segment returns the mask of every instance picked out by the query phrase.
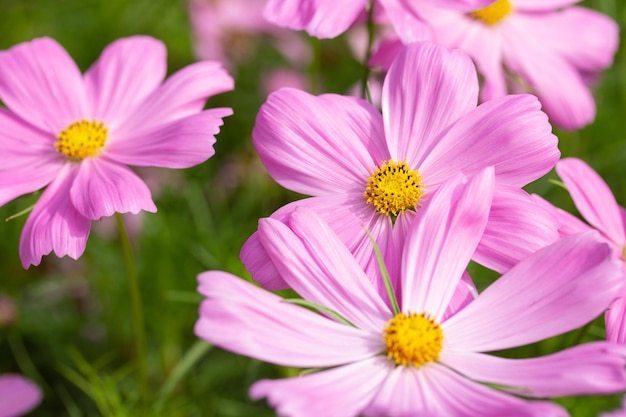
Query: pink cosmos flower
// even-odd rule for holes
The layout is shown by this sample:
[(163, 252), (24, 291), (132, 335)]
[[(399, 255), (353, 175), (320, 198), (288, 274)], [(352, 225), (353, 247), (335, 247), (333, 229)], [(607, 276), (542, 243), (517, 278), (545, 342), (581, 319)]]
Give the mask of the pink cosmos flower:
[[(617, 24), (609, 17), (589, 9), (575, 6), (580, 0), (497, 0), (487, 7), (470, 13), (453, 9), (442, 4), (436, 4), (429, 0), (383, 0), (389, 17), (404, 44), (429, 38), (450, 47), (462, 49), (472, 57), (484, 79), (481, 99), (486, 100), (505, 95), (509, 91), (531, 91), (539, 97), (544, 109), (556, 125), (566, 129), (576, 129), (592, 122), (595, 117), (595, 103), (587, 85), (591, 75), (598, 73), (611, 66), (619, 41)], [(424, 22), (431, 28), (430, 36), (424, 33)]]
[[(561, 224), (559, 230), (561, 237), (595, 229), (599, 231), (604, 241), (609, 244), (613, 251), (615, 258), (624, 261), (626, 252), (626, 210), (618, 205), (609, 187), (599, 175), (588, 165), (582, 160), (575, 158), (565, 158), (557, 163), (556, 170), (569, 192), (577, 209), (589, 225), (585, 224), (576, 217), (563, 210), (550, 205)], [(612, 303), (605, 315), (605, 323), (608, 340), (626, 344), (626, 294), (624, 294)], [(622, 278), (626, 283), (626, 266), (623, 266)]]
[[(497, 185), (488, 228), (474, 259), (493, 269), (504, 271), (537, 249), (558, 239), (556, 220), (519, 188), (549, 172), (559, 157), (556, 139), (536, 97), (528, 95), (507, 96), (487, 102), (477, 107), (478, 82), (474, 65), (464, 53), (429, 43), (409, 45), (393, 64), (384, 82), (381, 114), (374, 106), (360, 99), (329, 94), (317, 96), (293, 89), (282, 89), (272, 94), (261, 108), (253, 132), (253, 142), (269, 174), (285, 188), (314, 197), (297, 201), (277, 210), (272, 217), (283, 221), (298, 205), (312, 208), (329, 223), (372, 277), (378, 268), (369, 248), (369, 240), (362, 232), (365, 226), (385, 253), (403, 245), (404, 236), (420, 207), (437, 189), (442, 182), (460, 173), (471, 175), (488, 166), (495, 166)], [(254, 279), (270, 290), (287, 287), (269, 261), (258, 237), (255, 233), (242, 248), (241, 258)]]
[(465, 269), (484, 231), (494, 188), (493, 169), (487, 169), (465, 183), (459, 176), (445, 183), (417, 214), (402, 248), (396, 253), (400, 264), (401, 291), (397, 293), (399, 308), (391, 309), (338, 236), (313, 212), (302, 208), (293, 212), (287, 224), (271, 219), (260, 219), (259, 235), (280, 275), (302, 297), (325, 314), (319, 315), (224, 272), (212, 271), (199, 275), (199, 292), (205, 296), (195, 328), (197, 336), (233, 352), (284, 366), (325, 369), (292, 378), (258, 381), (249, 389), (252, 399), (267, 398), (279, 415), (298, 417), (329, 415), (336, 417), (370, 416), (489, 417), (564, 417), (569, 414), (559, 406), (546, 401), (528, 401), (516, 395), (534, 398), (624, 391), (626, 387), (626, 347), (606, 342), (589, 343), (539, 358), (508, 359), (483, 353), (532, 343), (576, 328), (598, 316), (623, 287), (620, 264), (610, 258), (610, 250), (594, 231), (570, 237), (538, 251), (516, 265), (469, 304), (449, 308)]
[(29, 412), (37, 406), (41, 401), (42, 397), (42, 393), (38, 386), (23, 376), (16, 374), (5, 374), (0, 376), (0, 417), (16, 417), (21, 416)]
[(202, 62), (191, 65), (176, 73), (163, 83), (166, 72), (166, 50), (161, 42), (144, 35), (115, 41), (105, 49), (97, 62), (83, 75), (64, 49), (52, 39), (44, 38), (21, 44), (0, 53), (0, 99), (8, 108), (0, 108), (0, 205), (22, 195), (47, 187), (34, 207), (24, 226), (20, 243), (20, 256), (24, 267), (39, 264), (43, 255), (53, 252), (60, 257), (66, 255), (76, 259), (83, 253), (92, 221), (119, 212), (157, 211), (147, 186), (127, 165), (184, 168), (199, 164), (214, 154), (213, 144), (224, 117), (232, 114), (232, 109), (223, 108), (202, 111), (207, 97), (233, 89), (232, 78), (216, 62)]
[[(266, 19), (280, 26), (284, 26), (296, 30), (305, 30), (309, 35), (319, 38), (333, 38), (345, 32), (366, 10), (369, 0), (268, 0), (263, 13)], [(443, 5), (466, 11), (486, 6), (495, 0), (426, 0), (429, 2)], [(378, 5), (378, 0), (375, 0), (374, 5)]]

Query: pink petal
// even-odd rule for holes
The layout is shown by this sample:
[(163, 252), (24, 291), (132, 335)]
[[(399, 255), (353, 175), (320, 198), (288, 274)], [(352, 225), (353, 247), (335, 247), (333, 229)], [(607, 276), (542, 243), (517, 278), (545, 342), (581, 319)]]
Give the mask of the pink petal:
[(314, 96), (302, 91), (285, 88), (271, 94), (259, 112), (253, 132), (253, 142), (263, 162), (271, 176), (284, 187), (303, 194), (316, 196), (349, 192), (364, 192), (367, 180), (377, 165), (390, 158), (386, 150), (381, 116), (373, 106), (363, 100), (331, 94)]
[(91, 221), (82, 215), (75, 209), (70, 200), (70, 189), (78, 171), (70, 164), (66, 164), (41, 196), (27, 220), (23, 229), (20, 240), (20, 257), (24, 268), (28, 268), (31, 264), (37, 266), (41, 261), (42, 256), (54, 251), (56, 256), (61, 257), (67, 255), (74, 259), (78, 259), (84, 251), (89, 233)]
[(619, 207), (612, 192), (604, 180), (588, 165), (582, 160), (575, 158), (567, 158), (560, 161), (556, 167), (556, 171), (563, 181), (579, 211), (586, 220), (611, 240), (614, 245), (621, 247), (626, 243), (626, 239)]
[[(376, 213), (373, 207), (364, 204), (362, 193), (354, 193), (307, 198), (287, 204), (272, 214), (271, 218), (286, 223), (293, 211), (298, 207), (306, 207), (316, 212), (335, 232), (350, 250), (370, 279), (375, 279), (378, 268), (377, 264), (372, 254), (372, 249), (368, 236), (364, 233), (365, 229), (369, 230), (383, 252), (391, 237), (392, 225), (390, 219), (386, 216)], [(252, 278), (266, 288), (272, 290), (286, 289), (288, 286), (277, 272), (258, 238), (258, 233), (254, 233), (244, 244), (240, 254), (241, 259), (248, 271), (252, 274)], [(375, 285), (382, 285), (379, 281)]]
[(437, 409), (436, 417), (479, 417), (563, 417), (568, 416), (567, 412), (561, 407), (550, 402), (528, 401), (506, 394), (463, 377), (453, 370), (438, 364), (432, 364), (436, 366), (428, 367), (427, 382), (431, 392), (429, 398)]
[(533, 90), (540, 100), (544, 109), (554, 123), (565, 129), (574, 129), (579, 128), (593, 121), (595, 114), (595, 102), (586, 84), (578, 70), (564, 58), (543, 47), (542, 38), (529, 29), (529, 22), (533, 19), (532, 15), (517, 14), (506, 20), (506, 31), (502, 31), (505, 40), (504, 47), (504, 58), (506, 66), (513, 72), (519, 75)]
[(558, 240), (560, 236), (558, 231), (559, 223), (553, 211), (537, 204), (533, 198), (521, 189), (500, 184), (496, 189), (486, 229), (479, 245), (472, 259), (490, 269), (503, 273), (534, 252)]
[(468, 12), (489, 6), (495, 0), (423, 0), (427, 3), (431, 3), (438, 7), (451, 9)]
[(310, 35), (319, 38), (334, 38), (347, 30), (365, 8), (366, 0), (268, 0), (263, 13), (264, 17), (275, 24), (297, 30), (305, 30)]
[(14, 167), (4, 170), (0, 170), (0, 206), (20, 196), (34, 192), (48, 185), (59, 173), (65, 163), (55, 158), (46, 157), (48, 158), (23, 160), (22, 165), (18, 167)]
[(354, 417), (360, 414), (368, 405), (376, 393), (380, 385), (391, 371), (390, 362), (384, 357), (380, 356), (332, 369), (287, 379), (273, 380), (262, 380), (254, 384), (250, 390), (250, 398), (255, 399), (267, 397), (270, 405), (276, 408), (277, 414), (283, 416), (314, 417), (322, 416), (343, 417)]
[(200, 316), (195, 325), (195, 334), (208, 342), (237, 353), (284, 366), (307, 367), (328, 367), (365, 359), (384, 351), (384, 345), (380, 333), (373, 333), (336, 322), (302, 307), (294, 305), (273, 294), (256, 287), (242, 279), (221, 271), (210, 271), (199, 275), (199, 292), (208, 298), (200, 305)]
[(604, 394), (615, 393), (626, 389), (626, 347), (606, 342), (596, 342), (577, 346), (548, 356), (526, 359), (511, 359), (470, 352), (442, 352), (440, 359), (442, 363), (471, 379), (485, 383), (501, 386), (509, 392), (519, 395), (535, 397), (555, 397), (577, 395)]
[(405, 45), (413, 42), (428, 41), (432, 40), (432, 32), (428, 24), (416, 13), (415, 6), (406, 3), (402, 0), (379, 0), (383, 7), (386, 15), (395, 30), (397, 35)]
[(110, 162), (103, 158), (86, 158), (81, 163), (76, 177), (70, 191), (71, 200), (76, 210), (88, 219), (95, 220), (113, 215), (115, 212), (124, 213), (130, 212), (136, 214), (142, 210), (156, 213), (156, 207), (152, 201), (150, 192), (145, 183), (134, 173), (126, 167)]
[(539, 178), (551, 170), (561, 154), (557, 148), (558, 138), (551, 133), (552, 129), (545, 114), (540, 111), (540, 104), (533, 95), (511, 95), (485, 102), (463, 117), (450, 128), (430, 151), (419, 168), (423, 176), (426, 187), (437, 185), (460, 172), (466, 175), (472, 175), (488, 166), (495, 166), (497, 181), (519, 187)]
[(27, 122), (55, 135), (59, 133), (73, 122), (85, 117), (87, 108), (84, 87), (81, 72), (66, 51), (55, 41), (49, 38), (40, 38), (32, 41), (19, 44), (6, 51), (0, 52), (0, 98), (6, 106)]
[(232, 90), (235, 82), (222, 67), (219, 62), (203, 61), (189, 65), (170, 76), (163, 85), (151, 94), (133, 113), (129, 114), (126, 120), (116, 131), (116, 136), (110, 137), (110, 142), (130, 136), (138, 136), (174, 121), (186, 118), (201, 112), (205, 105), (207, 98), (223, 92)]
[(166, 49), (163, 43), (153, 38), (146, 36), (134, 36), (127, 38), (119, 39), (108, 45), (103, 51), (99, 59), (85, 74), (85, 83), (92, 110), (91, 117), (100, 121), (104, 121), (110, 129), (115, 129), (125, 120), (146, 97), (159, 87), (166, 74)]
[[(606, 337), (608, 341), (615, 342), (623, 345), (626, 344), (626, 299), (623, 295), (613, 301), (605, 313), (605, 317)], [(622, 279), (626, 279), (625, 275)]]
[(289, 220), (289, 227), (279, 221), (270, 218), (259, 220), (259, 237), (271, 260), (287, 284), (303, 298), (336, 311), (359, 328), (363, 328), (376, 332), (381, 330), (393, 315), (348, 249), (327, 224), (311, 210), (298, 208), (292, 214)]
[(475, 300), (478, 295), (478, 292), (470, 276), (467, 272), (464, 272), (456, 289), (441, 320), (444, 321), (451, 317)]
[(16, 115), (5, 108), (0, 107), (0, 125), (2, 128), (2, 134), (0, 137), (0, 169), (5, 169), (14, 165), (19, 165), (19, 160), (25, 157), (27, 158), (32, 156), (41, 157), (42, 155), (59, 154), (53, 146), (56, 139), (54, 135), (48, 132), (44, 131), (20, 118)]
[(443, 316), (485, 228), (490, 207), (494, 184), (493, 169), (485, 169), (482, 173), (471, 178), (467, 183), (463, 183), (464, 178), (458, 177), (442, 185), (427, 203), (419, 211), (407, 238), (402, 254), (402, 310), (419, 313), (424, 312), (439, 319)]
[(188, 117), (176, 120), (165, 125), (161, 125), (150, 131), (144, 131), (137, 134), (132, 134), (109, 145), (105, 148), (103, 154), (119, 163), (138, 166), (154, 166), (170, 168), (187, 168), (202, 163), (211, 157), (215, 152), (213, 146), (216, 140), (215, 135), (219, 132), (223, 122), (222, 118), (232, 114), (232, 109), (220, 108), (218, 109), (210, 109)]
[(418, 43), (407, 46), (395, 60), (386, 77), (383, 88), (382, 109), (388, 146), (392, 158), (399, 161), (406, 160), (410, 167), (419, 167), (430, 152), (441, 134), (453, 123), (476, 106), (478, 95), (478, 83), (474, 65), (466, 55), (459, 51), (453, 51), (433, 43)]
[(523, 20), (528, 30), (542, 39), (542, 46), (552, 54), (558, 55), (574, 66), (580, 71), (597, 72), (605, 69), (611, 66), (619, 41), (619, 28), (616, 22), (609, 17), (593, 10), (581, 7), (570, 7), (554, 13), (534, 14)]
[(580, 0), (515, 0), (515, 8), (521, 11), (541, 12), (544, 11), (552, 11), (569, 6), (573, 5), (580, 2)]
[(571, 214), (561, 209), (556, 207), (538, 195), (533, 194), (532, 196), (533, 200), (545, 210), (548, 210), (557, 219), (559, 226), (558, 231), (561, 238), (575, 234), (595, 230)]
[(30, 380), (18, 374), (5, 374), (0, 376), (0, 417), (15, 417), (23, 415), (31, 411), (41, 402), (43, 395), (41, 389)]
[(529, 344), (580, 327), (600, 314), (619, 293), (624, 283), (621, 263), (610, 260), (611, 253), (608, 245), (602, 242), (596, 231), (568, 237), (538, 251), (519, 263), (489, 287), (474, 301), (442, 325), (446, 338), (445, 345), (446, 349), (469, 351), (492, 351)]

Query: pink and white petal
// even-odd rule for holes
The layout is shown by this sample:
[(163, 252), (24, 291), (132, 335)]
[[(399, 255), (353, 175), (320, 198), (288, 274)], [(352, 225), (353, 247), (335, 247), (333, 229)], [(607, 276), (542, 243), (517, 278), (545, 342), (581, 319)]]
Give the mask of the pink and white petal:
[[(383, 7), (386, 15), (388, 19), (402, 43), (407, 44), (423, 41), (433, 41), (433, 36), (432, 31), (428, 24), (419, 16), (415, 7), (411, 4), (407, 4), (402, 0), (380, 0), (380, 3)], [(376, 60), (379, 60), (384, 52), (381, 45)], [(391, 61), (384, 60), (390, 64), (391, 66)], [(386, 64), (384, 67), (389, 68)]]
[(60, 44), (49, 38), (39, 38), (32, 41), (19, 44), (5, 51), (0, 51), (0, 98), (9, 109), (26, 121), (42, 129), (55, 135), (59, 133), (73, 122), (84, 118), (88, 109), (82, 76), (77, 66)]
[(403, 312), (427, 312), (431, 317), (442, 318), (445, 312), (485, 228), (491, 203), (494, 186), (493, 168), (489, 168), (471, 178), (465, 184), (465, 178), (460, 175), (441, 186), (431, 198), (420, 210), (406, 239), (402, 254), (401, 278), (402, 282), (402, 304), (401, 308)]
[(559, 222), (552, 211), (536, 203), (534, 199), (522, 189), (501, 184), (496, 187), (486, 229), (478, 247), (472, 258), (476, 262), (490, 269), (503, 273), (534, 252), (557, 241), (560, 237), (558, 232)]
[[(352, 252), (369, 277), (375, 277), (372, 274), (377, 266), (375, 260), (372, 260), (372, 248), (368, 238), (364, 231), (369, 230), (384, 251), (384, 242), (387, 242), (392, 226), (390, 219), (375, 212), (373, 208), (364, 203), (363, 193), (355, 194), (344, 194), (307, 198), (290, 203), (282, 207), (272, 214), (271, 218), (286, 223), (292, 212), (298, 207), (305, 207), (313, 210), (324, 219)], [(258, 232), (255, 232), (244, 244), (240, 254), (241, 259), (248, 271), (252, 274), (252, 278), (266, 288), (272, 290), (286, 289), (288, 286), (277, 272), (258, 238)]]
[(534, 91), (541, 101), (544, 110), (555, 124), (565, 129), (577, 129), (593, 121), (596, 109), (594, 99), (580, 73), (573, 65), (547, 48), (542, 47), (542, 38), (527, 29), (526, 22), (519, 13), (506, 20), (506, 30), (501, 31), (504, 37), (504, 57), (505, 63), (510, 70), (520, 76)]
[(454, 315), (470, 303), (475, 300), (478, 295), (478, 292), (470, 276), (467, 272), (464, 272), (460, 281), (455, 291), (441, 320), (442, 322)]
[(198, 275), (199, 285), (198, 291), (207, 298), (200, 305), (199, 318), (195, 325), (194, 331), (197, 336), (220, 347), (242, 355), (285, 366), (305, 367), (327, 367), (367, 359), (383, 351), (384, 343), (379, 332), (374, 333), (339, 323), (302, 307), (294, 305), (271, 293), (259, 288), (240, 278), (222, 271), (210, 271)]
[(54, 146), (56, 139), (54, 135), (39, 128), (25, 121), (5, 108), (0, 108), (0, 127), (2, 130), (2, 135), (0, 135), (0, 169), (5, 169), (15, 165), (20, 165), (20, 159), (31, 156), (36, 157), (41, 157), (45, 155), (58, 154)]
[(459, 352), (443, 351), (439, 360), (448, 367), (473, 380), (496, 385), (513, 394), (532, 397), (555, 397), (579, 395), (604, 394), (614, 393), (626, 390), (626, 346), (605, 342), (595, 342), (576, 346), (551, 355), (527, 359), (511, 359), (470, 352)]
[(285, 88), (271, 94), (260, 109), (253, 132), (253, 142), (267, 170), (274, 179), (285, 188), (304, 194), (317, 196), (353, 192), (364, 192), (367, 180), (375, 168), (390, 157), (386, 149), (381, 115), (372, 105), (361, 99), (330, 94), (314, 96), (299, 90)]
[(528, 344), (572, 330), (583, 325), (602, 313), (619, 294), (624, 284), (622, 265), (617, 261), (612, 261), (610, 248), (600, 238), (597, 232), (589, 232), (565, 238), (536, 252), (515, 266), (481, 293), (479, 297), (442, 325), (445, 336), (444, 349), (471, 351), (494, 351)]
[(133, 135), (138, 135), (174, 121), (186, 118), (202, 111), (209, 97), (234, 89), (234, 82), (231, 76), (224, 69), (220, 63), (212, 61), (201, 61), (185, 67), (172, 75), (133, 112), (128, 115), (125, 122), (116, 129), (116, 136), (110, 138), (109, 143)]
[(553, 205), (538, 195), (534, 194), (531, 197), (535, 200), (534, 201), (546, 210), (550, 211), (556, 218), (559, 225), (558, 231), (560, 238), (579, 233), (595, 230), (571, 214)]
[(555, 10), (568, 7), (580, 2), (582, 0), (515, 0), (514, 4), (516, 9), (520, 11), (538, 12), (555, 11)]
[(605, 317), (606, 337), (608, 341), (618, 343), (623, 345), (626, 344), (626, 298), (622, 295), (613, 301), (605, 313)]
[(56, 256), (61, 257), (67, 255), (74, 259), (78, 259), (84, 251), (89, 233), (91, 221), (82, 215), (75, 209), (70, 200), (70, 189), (76, 177), (77, 169), (71, 164), (66, 164), (41, 196), (27, 219), (20, 238), (19, 252), (23, 267), (27, 268), (31, 265), (39, 265), (42, 256), (54, 251)]
[(8, 169), (0, 170), (0, 206), (20, 196), (34, 192), (48, 185), (61, 171), (65, 162), (52, 155), (41, 159), (32, 157), (28, 159), (22, 158), (20, 166), (14, 166)]
[(460, 375), (453, 370), (437, 364), (427, 368), (426, 380), (431, 392), (429, 399), (434, 403), (437, 410), (437, 417), (453, 416), (458, 417), (499, 417), (503, 416), (512, 417), (566, 417), (570, 415), (560, 406), (549, 402), (537, 401), (527, 401), (499, 391), (470, 380)]
[(619, 28), (616, 22), (608, 16), (590, 9), (581, 7), (570, 7), (554, 13), (529, 14), (520, 16), (528, 30), (542, 40), (542, 46), (552, 53), (558, 55), (574, 66), (580, 71), (597, 72), (605, 69), (611, 66), (619, 41)]
[(383, 88), (382, 109), (386, 138), (391, 157), (398, 161), (406, 160), (409, 166), (416, 168), (420, 166), (440, 137), (455, 121), (475, 107), (478, 99), (478, 81), (474, 65), (466, 54), (460, 51), (448, 49), (435, 43), (422, 42), (408, 45), (393, 63), (385, 79)]
[(312, 211), (304, 208), (297, 208), (289, 218), (289, 227), (277, 220), (269, 218), (259, 220), (259, 237), (275, 267), (286, 282), (293, 289), (304, 299), (334, 310), (359, 328), (368, 329), (375, 333), (381, 330), (393, 315), (388, 307), (379, 295), (375, 287), (345, 245), (323, 220)]
[(216, 108), (207, 110), (157, 127), (153, 130), (135, 133), (107, 145), (102, 154), (122, 164), (138, 166), (154, 166), (170, 168), (187, 168), (204, 162), (215, 154), (213, 146), (216, 140), (214, 136), (218, 134), (223, 123), (223, 118), (232, 115), (232, 110), (227, 108)]
[(369, 417), (406, 416), (421, 416), (438, 417), (441, 415), (436, 410), (437, 404), (432, 401), (432, 393), (426, 375), (432, 364), (426, 364), (419, 369), (412, 367), (399, 366), (391, 367), (389, 372), (372, 401), (363, 414)]
[(619, 207), (612, 192), (604, 180), (585, 162), (576, 158), (565, 158), (557, 163), (556, 170), (569, 192), (577, 208), (586, 221), (599, 230), (612, 241), (615, 246), (622, 247), (626, 242), (626, 238)]
[(319, 38), (334, 38), (347, 30), (361, 13), (365, 11), (366, 0), (268, 0), (262, 15), (268, 20), (277, 25), (297, 30), (304, 30), (310, 35)]
[(360, 361), (332, 369), (287, 379), (271, 380), (261, 380), (252, 385), (249, 394), (252, 399), (267, 397), (270, 405), (275, 407), (278, 415), (292, 417), (315, 417), (319, 416), (342, 417), (354, 417), (361, 414), (372, 400), (380, 386), (392, 369), (387, 358), (379, 356), (366, 360)]
[(152, 200), (150, 191), (144, 181), (128, 168), (102, 158), (87, 158), (81, 162), (75, 179), (70, 191), (71, 201), (77, 211), (88, 219), (95, 220), (113, 215), (115, 212), (124, 213), (130, 212), (136, 214), (143, 210), (150, 212), (156, 212), (156, 207)]
[(540, 109), (540, 104), (536, 97), (525, 94), (501, 97), (485, 102), (459, 120), (450, 128), (430, 151), (419, 168), (424, 180), (425, 187), (435, 186), (460, 172), (468, 176), (480, 171), (488, 166), (494, 166), (497, 182), (519, 187), (539, 178), (551, 170), (560, 157), (557, 138), (553, 133), (547, 117)]
[(470, 12), (482, 8), (486, 7), (493, 3), (496, 0), (423, 0), (427, 3), (431, 3), (435, 6), (444, 8), (466, 12)]
[(148, 36), (134, 36), (114, 41), (105, 48), (99, 58), (85, 74), (84, 78), (88, 99), (91, 106), (91, 117), (96, 120), (104, 121), (109, 129), (114, 130), (152, 93), (159, 87), (166, 75), (167, 52), (164, 44), (160, 41)]
[(4, 374), (0, 376), (0, 417), (15, 417), (23, 415), (34, 409), (42, 400), (43, 394), (40, 388), (30, 380), (18, 374)]

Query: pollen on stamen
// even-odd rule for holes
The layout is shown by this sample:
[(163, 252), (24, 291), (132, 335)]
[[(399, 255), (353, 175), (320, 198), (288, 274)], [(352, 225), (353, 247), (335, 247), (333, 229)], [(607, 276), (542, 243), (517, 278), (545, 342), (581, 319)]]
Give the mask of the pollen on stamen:
[(396, 216), (408, 209), (414, 209), (421, 199), (423, 194), (421, 182), (421, 176), (418, 171), (410, 169), (406, 162), (395, 162), (390, 160), (382, 162), (381, 166), (371, 173), (366, 185), (366, 189), (363, 195), (367, 203), (373, 205), (377, 211), (383, 214)]
[(87, 120), (81, 120), (73, 123), (61, 132), (57, 137), (58, 141), (54, 143), (55, 148), (69, 159), (73, 161), (80, 161), (87, 157), (91, 157), (95, 156), (99, 153), (106, 143), (108, 130), (102, 122), (91, 121)]
[(498, 0), (486, 7), (475, 11), (470, 13), (471, 16), (477, 19), (490, 26), (496, 25), (498, 23), (511, 13), (512, 7), (510, 0)]
[(419, 314), (413, 313), (399, 313), (387, 323), (383, 336), (385, 342), (387, 347), (387, 357), (393, 360), (398, 365), (419, 367), (427, 363), (437, 360), (443, 347), (443, 332), (440, 326), (434, 319), (430, 318), (424, 313)]

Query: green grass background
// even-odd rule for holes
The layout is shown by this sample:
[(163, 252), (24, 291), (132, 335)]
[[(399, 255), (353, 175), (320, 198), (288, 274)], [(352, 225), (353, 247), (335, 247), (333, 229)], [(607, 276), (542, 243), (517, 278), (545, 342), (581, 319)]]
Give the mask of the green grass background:
[[(147, 170), (142, 172), (162, 185), (155, 198), (159, 213), (140, 215), (141, 226), (133, 239), (148, 332), (147, 356), (151, 389), (149, 401), (140, 402), (135, 381), (133, 334), (128, 286), (114, 221), (93, 229), (84, 256), (78, 261), (47, 256), (39, 267), (22, 270), (18, 255), (18, 241), (26, 216), (0, 224), (0, 295), (11, 297), (17, 308), (17, 321), (0, 329), (0, 373), (20, 372), (35, 380), (44, 389), (45, 400), (31, 415), (36, 417), (57, 416), (270, 416), (275, 414), (264, 403), (247, 400), (247, 388), (258, 378), (291, 375), (295, 371), (276, 367), (203, 345), (192, 333), (200, 297), (195, 292), (197, 273), (215, 268), (248, 277), (238, 259), (239, 247), (256, 228), (257, 220), (298, 196), (279, 187), (266, 174), (253, 149), (250, 136), (256, 114), (265, 97), (258, 78), (260, 73), (287, 64), (266, 39), (255, 39), (256, 54), (237, 68), (236, 90), (211, 99), (208, 106), (232, 106), (235, 115), (227, 119), (216, 144), (216, 155), (204, 164), (185, 171)], [(170, 73), (194, 61), (185, 1), (165, 0), (0, 0), (0, 50), (45, 34), (60, 41), (83, 70), (89, 68), (106, 45), (117, 38), (137, 34), (150, 34), (167, 44)], [(621, 46), (612, 68), (604, 74), (595, 90), (598, 108), (596, 123), (576, 132), (558, 132), (562, 155), (583, 158), (605, 178), (621, 204), (626, 206), (626, 54)], [(358, 63), (351, 57), (344, 39), (311, 43), (318, 48), (320, 75), (310, 68), (309, 75), (322, 77), (319, 91), (342, 93), (363, 74)], [(621, 396), (558, 399), (576, 417), (587, 417), (617, 407)], [(578, 341), (577, 331), (528, 347), (509, 351), (506, 355), (523, 356), (551, 353)], [(566, 191), (547, 181), (557, 176), (553, 172), (528, 187), (569, 211), (574, 209)], [(592, 0), (581, 3), (615, 17), (624, 30), (626, 3), (620, 0)], [(36, 196), (26, 196), (0, 208), (0, 218), (6, 218), (36, 202)], [(473, 265), (472, 272), (481, 289), (494, 279), (494, 275)], [(603, 338), (602, 319), (594, 321), (583, 341)], [(182, 363), (190, 364), (179, 379), (175, 376)], [(124, 215), (127, 224), (137, 220)]]

